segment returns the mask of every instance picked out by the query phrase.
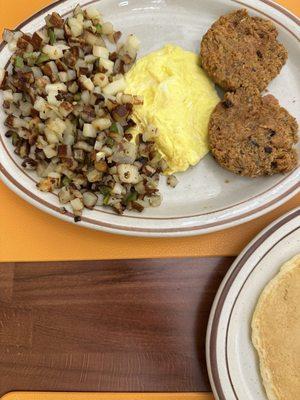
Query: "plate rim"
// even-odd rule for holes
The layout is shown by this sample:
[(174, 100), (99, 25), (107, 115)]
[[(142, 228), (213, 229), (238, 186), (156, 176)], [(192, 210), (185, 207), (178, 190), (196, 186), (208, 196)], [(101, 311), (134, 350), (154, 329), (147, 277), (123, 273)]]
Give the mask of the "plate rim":
[[(214, 299), (211, 309), (208, 322), (206, 336), (206, 360), (209, 378), (212, 388), (216, 400), (227, 400), (224, 393), (217, 365), (217, 353), (216, 349), (218, 340), (219, 326), (223, 308), (231, 288), (245, 265), (249, 259), (278, 229), (288, 224), (296, 218), (300, 217), (300, 207), (297, 207), (287, 213), (286, 213), (271, 223), (257, 235), (250, 242), (241, 252), (231, 266), (223, 279)], [(247, 278), (241, 282), (240, 288), (244, 284)], [(259, 262), (254, 266), (253, 270), (258, 267)], [(278, 240), (274, 246), (276, 246), (279, 241), (283, 239), (283, 237)], [(236, 395), (233, 387), (232, 389), (234, 394)], [(237, 395), (235, 399), (239, 400)], [(267, 254), (270, 250), (270, 249), (267, 250)]]
[[(172, 219), (177, 222), (177, 226), (173, 227), (149, 228), (151, 227), (135, 227), (125, 224), (124, 225), (112, 222), (107, 222), (92, 218), (82, 217), (82, 221), (76, 223), (78, 226), (90, 228), (107, 232), (132, 236), (153, 237), (169, 237), (192, 236), (217, 231), (235, 226), (251, 220), (260, 216), (278, 207), (300, 192), (300, 181), (296, 180), (296, 184), (292, 186), (285, 188), (266, 203), (261, 202), (256, 205), (251, 205), (252, 209), (245, 210), (237, 209), (235, 214), (225, 219), (219, 219), (217, 218), (213, 221), (201, 222), (197, 221), (198, 216), (194, 216), (167, 218), (169, 217), (161, 218), (157, 220), (167, 220)], [(73, 214), (70, 212), (63, 214), (58, 203), (57, 207), (37, 196), (22, 185), (22, 181), (18, 181), (14, 178), (0, 161), (0, 177), (6, 186), (7, 186), (23, 199), (39, 209), (60, 219), (73, 223)], [(15, 29), (20, 29), (43, 14), (50, 11), (58, 6), (68, 3), (72, 4), (75, 0), (58, 0), (41, 9), (20, 23)], [(272, 9), (276, 10), (295, 23), (300, 26), (300, 19), (290, 11), (271, 0), (254, 0), (258, 3), (262, 3)], [(246, 4), (241, 1), (235, 0), (229, 0), (227, 1), (247, 6), (262, 13), (250, 4)], [(79, 0), (78, 2), (86, 6), (100, 0)], [(291, 173), (296, 173), (296, 179), (300, 173), (300, 165)], [(228, 210), (238, 207), (239, 203), (228, 206)], [(0, 42), (0, 53), (3, 49), (6, 43)], [(253, 197), (259, 199), (266, 192), (263, 192)], [(254, 198), (249, 198), (241, 203), (247, 204)], [(187, 222), (186, 225), (179, 222), (184, 218)], [(140, 221), (147, 221), (147, 218), (140, 217)], [(215, 214), (221, 210), (211, 211), (211, 214)], [(287, 176), (280, 181), (287, 181), (289, 177)], [(270, 192), (272, 188), (269, 188), (266, 193)], [(2, 143), (5, 151), (6, 146)], [(279, 185), (279, 181), (275, 186)]]

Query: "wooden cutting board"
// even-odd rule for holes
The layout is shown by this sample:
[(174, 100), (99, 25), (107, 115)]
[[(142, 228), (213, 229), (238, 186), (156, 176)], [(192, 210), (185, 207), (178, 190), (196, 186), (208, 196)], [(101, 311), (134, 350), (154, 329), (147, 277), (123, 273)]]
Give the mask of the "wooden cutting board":
[(218, 286), (233, 260), (232, 256), (205, 258), (171, 259), (29, 263), (4, 263), (0, 265), (0, 396), (12, 390), (123, 392), (210, 392), (205, 361), (205, 334), (210, 308)]
[(0, 398), (3, 400), (213, 400), (212, 394), (206, 393), (90, 393), (84, 392), (80, 393), (70, 392), (12, 392)]

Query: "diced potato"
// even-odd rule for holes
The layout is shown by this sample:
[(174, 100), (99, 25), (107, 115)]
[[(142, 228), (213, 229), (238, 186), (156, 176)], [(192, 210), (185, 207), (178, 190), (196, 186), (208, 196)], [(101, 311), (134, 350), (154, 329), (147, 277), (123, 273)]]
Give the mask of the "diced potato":
[(84, 38), (86, 42), (87, 43), (93, 46), (94, 45), (103, 46), (104, 48), (105, 44), (105, 43), (101, 36), (98, 36), (88, 31), (85, 31), (84, 34)]
[(64, 71), (62, 71), (58, 73), (59, 78), (61, 82), (67, 82), (69, 80), (68, 75), (68, 73)]
[(131, 34), (127, 37), (125, 45), (134, 49), (137, 50), (139, 49), (141, 41), (137, 38), (137, 36), (133, 34)]
[(96, 153), (96, 160), (97, 162), (101, 160), (104, 160), (105, 158), (105, 153), (102, 151), (100, 151)]
[(85, 206), (86, 207), (90, 209), (94, 207), (96, 204), (98, 200), (98, 198), (96, 194), (88, 191), (83, 193), (83, 202)]
[(174, 188), (176, 187), (178, 183), (178, 178), (177, 180), (176, 176), (172, 175), (169, 175), (167, 179), (167, 183), (170, 187)]
[(98, 73), (94, 75), (93, 81), (95, 85), (100, 87), (101, 88), (105, 87), (109, 82), (107, 75), (106, 75), (103, 73)]
[(24, 117), (30, 116), (32, 107), (31, 103), (27, 102), (22, 102), (24, 101), (20, 102), (19, 108), (21, 112)]
[(88, 64), (93, 64), (97, 59), (97, 57), (92, 54), (88, 54), (90, 55), (86, 55), (84, 59), (84, 63), (85, 62)]
[(152, 207), (156, 207), (160, 206), (162, 202), (162, 198), (161, 195), (154, 195), (149, 198), (149, 202)]
[(61, 179), (61, 174), (53, 171), (48, 173), (48, 177), (53, 179), (57, 181), (58, 185)]
[(16, 103), (22, 100), (23, 97), (22, 93), (20, 93), (16, 92), (18, 93), (13, 93), (13, 101)]
[(125, 188), (123, 188), (123, 186), (119, 183), (115, 183), (114, 188), (113, 186), (112, 192), (113, 194), (120, 195), (124, 193), (125, 192), (126, 192)]
[(85, 20), (83, 23), (83, 25), (85, 29), (89, 28), (93, 26), (93, 24), (91, 20)]
[(65, 204), (69, 202), (72, 198), (70, 191), (67, 187), (62, 187), (58, 194), (59, 199), (62, 204)]
[(109, 50), (107, 48), (100, 46), (93, 45), (93, 55), (96, 57), (102, 57), (100, 58), (108, 59), (109, 57)]
[[(17, 51), (11, 59), (11, 64), (15, 63), (15, 68), (0, 69), (0, 86), (3, 90), (4, 108), (7, 115), (4, 123), (11, 131), (5, 136), (10, 136), (18, 154), (23, 158), (23, 167), (33, 166), (41, 181), (36, 185), (42, 191), (51, 192), (57, 189), (60, 204), (67, 204), (72, 208), (75, 221), (79, 221), (84, 207), (93, 209), (98, 201), (98, 191), (103, 197), (102, 204), (113, 208), (115, 212), (122, 214), (125, 209), (141, 211), (148, 206), (158, 206), (162, 200), (157, 190), (161, 164), (155, 152), (154, 143), (148, 143), (157, 134), (154, 127), (149, 127), (140, 132), (139, 138), (135, 143), (126, 128), (133, 125), (132, 118), (133, 105), (143, 104), (143, 99), (137, 96), (124, 94), (125, 85), (125, 74), (135, 60), (140, 43), (135, 35), (129, 35), (124, 43), (120, 43), (121, 31), (115, 30), (112, 23), (104, 21), (97, 8), (90, 6), (83, 10), (80, 6), (76, 6), (71, 17), (65, 19), (55, 12), (45, 18), (46, 24), (40, 31), (29, 34), (17, 31), (4, 31), (4, 38), (12, 49)], [(143, 158), (149, 159), (145, 164)]]
[(80, 83), (81, 83), (84, 88), (90, 91), (93, 91), (94, 89), (94, 85), (91, 79), (86, 77), (85, 75), (81, 75), (79, 78)]
[(1, 68), (0, 69), (0, 87), (1, 85), (2, 84), (5, 77), (6, 72), (5, 69)]
[(98, 135), (97, 134), (96, 130), (92, 124), (85, 123), (83, 127), (83, 136), (85, 137), (89, 137), (94, 138)]
[(51, 144), (47, 145), (47, 146), (43, 148), (43, 152), (44, 152), (46, 157), (49, 158), (49, 159), (54, 157), (57, 156), (57, 150), (55, 144)]
[(81, 199), (77, 198), (76, 198), (72, 200), (71, 199), (70, 203), (73, 210), (74, 211), (81, 211), (84, 207), (84, 205)]
[(55, 118), (55, 119), (47, 121), (46, 126), (49, 129), (58, 135), (61, 135), (64, 131), (66, 128), (66, 124), (63, 120), (59, 118)]
[(102, 148), (104, 144), (106, 137), (104, 134), (98, 134), (97, 137), (94, 147), (94, 148), (96, 151), (100, 151)]
[(47, 97), (47, 102), (51, 105), (55, 106), (59, 106), (60, 105), (60, 101), (57, 100), (56, 95), (59, 93), (52, 91), (54, 92), (50, 92)]
[(89, 104), (90, 102), (90, 92), (88, 90), (84, 90), (81, 95), (81, 101), (85, 104)]
[(37, 111), (44, 111), (46, 108), (46, 104), (47, 104), (45, 99), (43, 99), (43, 97), (38, 96), (36, 99), (36, 100), (33, 106)]
[(102, 177), (102, 173), (101, 172), (96, 170), (97, 169), (92, 169), (94, 170), (89, 171), (87, 175), (87, 178), (89, 182), (95, 182), (100, 181)]
[(73, 111), (73, 105), (70, 103), (65, 101), (60, 104), (59, 109), (60, 114), (65, 118)]
[(57, 46), (48, 45), (48, 44), (44, 46), (42, 50), (43, 52), (44, 53), (48, 55), (51, 60), (56, 60), (63, 57), (63, 52), (61, 48)]
[(108, 166), (105, 160), (99, 160), (101, 161), (96, 161), (94, 164), (95, 169), (98, 171), (102, 172), (106, 172), (108, 168)]
[(66, 125), (66, 128), (63, 134), (63, 141), (62, 139), (63, 144), (69, 145), (73, 145), (75, 141), (74, 132), (74, 127), (72, 123), (68, 120), (65, 121)]
[(138, 169), (135, 165), (127, 164), (119, 164), (117, 168), (119, 177), (122, 182), (126, 183), (137, 184), (140, 180), (141, 178)]
[(111, 120), (108, 118), (98, 118), (92, 122), (94, 128), (97, 130), (101, 131), (109, 128), (112, 124)]
[(35, 78), (39, 78), (43, 76), (43, 74), (40, 68), (38, 67), (33, 66), (32, 68), (32, 72), (33, 72)]
[(107, 157), (111, 156), (113, 154), (113, 150), (109, 147), (108, 146), (104, 146), (103, 148), (102, 146), (102, 151), (105, 153)]
[(108, 22), (104, 22), (106, 23), (102, 24), (102, 33), (105, 35), (109, 35), (113, 33), (114, 29), (112, 23)]
[(6, 101), (13, 101), (14, 99), (13, 94), (11, 89), (3, 91), (3, 100)]
[(94, 6), (89, 6), (88, 8), (87, 6), (86, 13), (87, 17), (91, 19), (98, 19), (102, 16), (101, 15), (97, 8), (93, 7)]
[(99, 61), (99, 68), (101, 68), (101, 67), (105, 69), (109, 75), (113, 73), (114, 62), (110, 60), (104, 58), (100, 58)]
[(77, 21), (80, 21), (78, 22), (83, 24), (84, 19), (84, 15), (82, 13), (78, 13), (76, 17)]
[(37, 185), (38, 189), (41, 191), (46, 192), (52, 192), (55, 187), (55, 181), (48, 177), (40, 180), (40, 181)]
[(103, 88), (103, 93), (107, 95), (114, 95), (125, 90), (126, 86), (126, 83), (124, 77), (122, 77), (122, 78), (112, 82)]
[(145, 142), (148, 141), (152, 141), (158, 136), (158, 132), (157, 128), (156, 128), (152, 125), (148, 125), (146, 128), (144, 133), (143, 134), (143, 139)]
[(64, 83), (58, 82), (60, 83), (47, 84), (45, 89), (48, 94), (51, 92), (55, 92), (62, 91), (66, 92), (67, 91), (67, 87)]
[(81, 149), (87, 152), (91, 152), (93, 149), (93, 147), (86, 142), (84, 141), (80, 141), (78, 142), (74, 145), (75, 150), (76, 149)]
[(75, 80), (76, 78), (76, 71), (74, 70), (68, 69), (67, 73), (68, 75), (68, 80)]
[(72, 83), (68, 88), (68, 91), (73, 94), (75, 94), (78, 90), (78, 86), (76, 82), (75, 81), (73, 82)]
[[(73, 36), (76, 37), (80, 36), (83, 32), (83, 26), (82, 22), (78, 21), (78, 19), (73, 17), (70, 17), (68, 20), (68, 24), (71, 30)], [(79, 13), (78, 15), (80, 15)]]
[(59, 143), (59, 137), (52, 131), (46, 127), (44, 131), (47, 141), (50, 144), (55, 144)]

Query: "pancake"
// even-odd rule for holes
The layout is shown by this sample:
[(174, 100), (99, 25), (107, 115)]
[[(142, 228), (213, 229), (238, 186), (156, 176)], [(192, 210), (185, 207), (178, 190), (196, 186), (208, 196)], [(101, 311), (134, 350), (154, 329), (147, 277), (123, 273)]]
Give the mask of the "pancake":
[(283, 265), (280, 271), (268, 284), (263, 291), (260, 297), (255, 310), (252, 321), (252, 341), (259, 355), (260, 370), (264, 386), (269, 400), (293, 400), (300, 399), (300, 253)]

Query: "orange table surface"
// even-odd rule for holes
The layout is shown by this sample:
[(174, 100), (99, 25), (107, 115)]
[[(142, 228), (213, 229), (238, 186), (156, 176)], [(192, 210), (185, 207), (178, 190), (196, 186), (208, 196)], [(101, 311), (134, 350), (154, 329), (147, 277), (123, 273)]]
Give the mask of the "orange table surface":
[[(300, 204), (300, 195), (296, 196), (286, 204), (265, 216), (240, 226), (219, 232), (205, 235), (187, 238), (180, 238), (150, 239), (119, 236), (90, 230), (66, 223), (38, 210), (21, 199), (0, 182), (0, 196), (1, 200), (0, 217), (0, 261), (18, 261), (92, 259), (113, 259), (120, 258), (177, 257), (191, 256), (234, 255), (238, 254), (247, 243), (263, 228), (269, 223), (284, 213)], [(0, 0), (0, 32), (4, 27), (13, 28), (23, 20), (44, 6), (49, 4), (49, 0)], [(296, 14), (300, 14), (300, 0), (280, 0), (279, 2)]]

